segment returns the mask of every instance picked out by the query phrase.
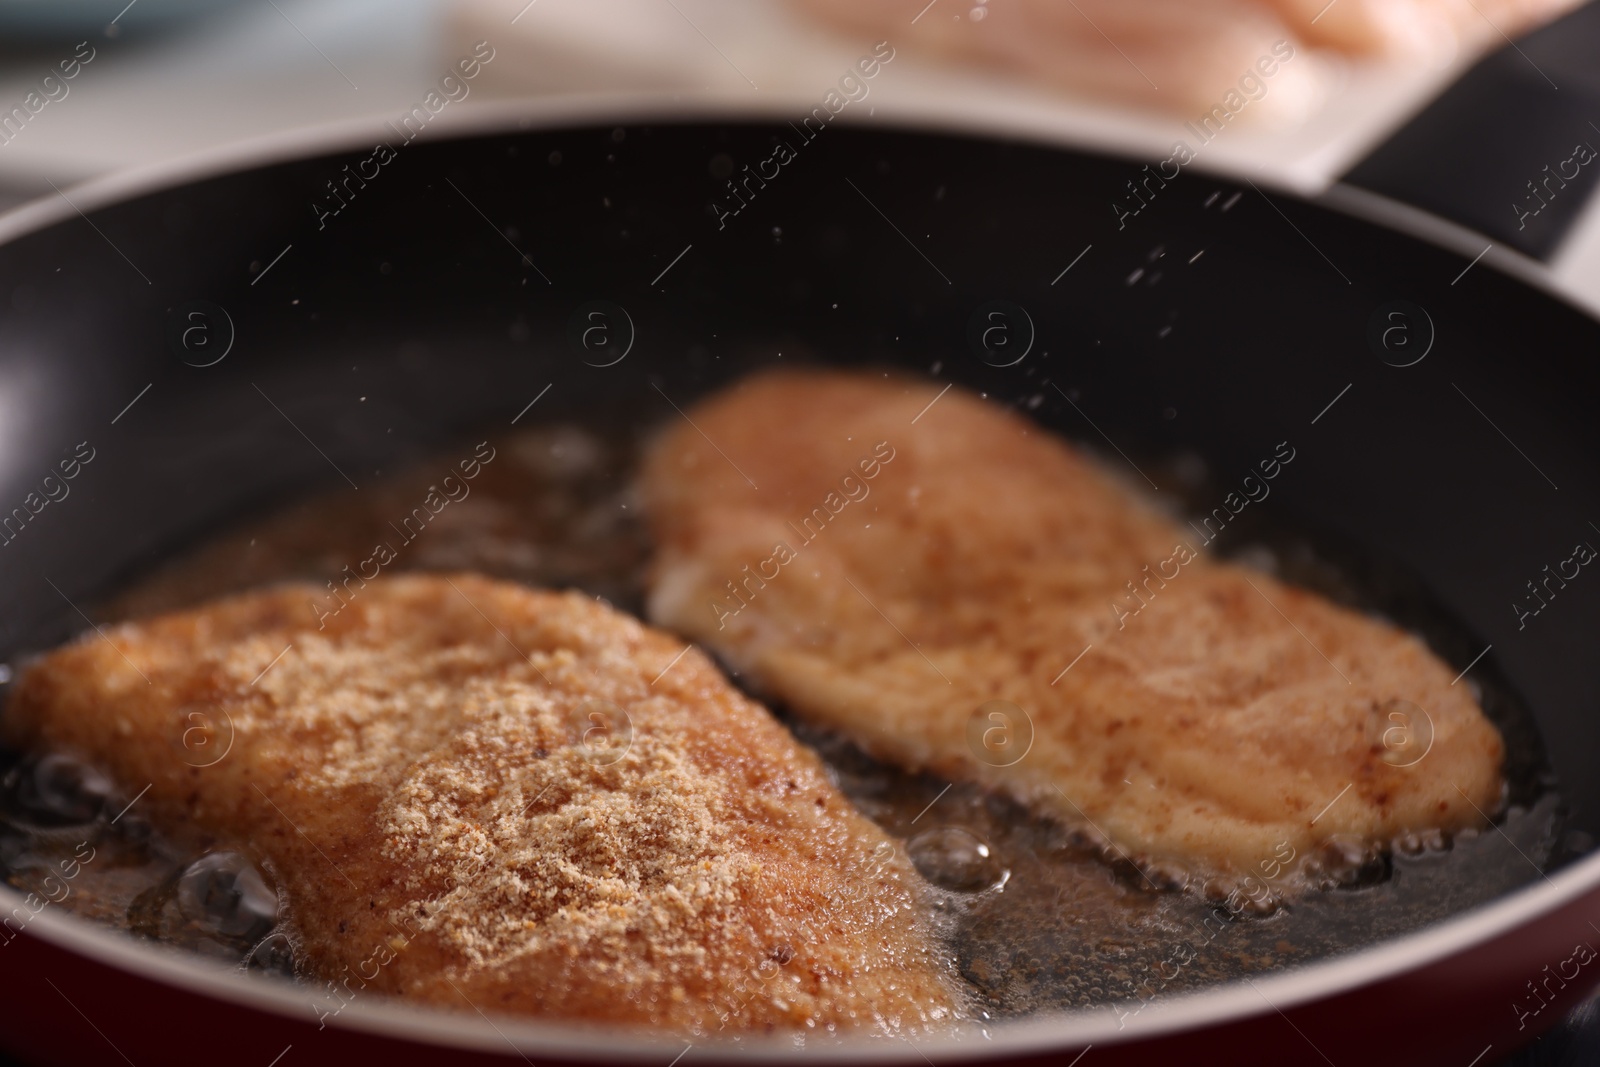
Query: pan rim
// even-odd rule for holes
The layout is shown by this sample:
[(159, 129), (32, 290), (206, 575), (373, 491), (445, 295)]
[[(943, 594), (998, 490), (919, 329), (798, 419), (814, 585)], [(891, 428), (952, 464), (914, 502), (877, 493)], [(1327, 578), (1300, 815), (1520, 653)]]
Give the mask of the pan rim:
[[(1325, 998), (1414, 971), (1521, 927), (1600, 887), (1600, 852), (1505, 896), (1417, 931), (1340, 956), (1244, 983), (1234, 982), (1165, 999), (1165, 1008), (1123, 1028), (1108, 1006), (999, 1023), (987, 1039), (931, 1038), (914, 1047), (870, 1039), (797, 1049), (780, 1037), (736, 1044), (697, 1046), (697, 1053), (717, 1060), (858, 1059), (864, 1051), (885, 1062), (915, 1063), (935, 1056), (948, 1062), (1142, 1040), (1248, 1019)], [(299, 159), (365, 147), (387, 128), (380, 117), (343, 120), (256, 137), (171, 160), (93, 178), (0, 215), (0, 247), (79, 215), (162, 190)], [(812, 103), (798, 95), (766, 94), (759, 103), (718, 93), (651, 93), (629, 92), (514, 99), (471, 105), (429, 127), (426, 141), (446, 141), (540, 129), (650, 124), (667, 126), (785, 118)], [(610, 1029), (602, 1042), (591, 1027), (505, 1016), (489, 1029), (466, 1014), (379, 1000), (353, 1002), (330, 1023), (336, 1028), (454, 1048), (504, 1052), (507, 1043), (517, 1050), (571, 1058), (656, 1063), (663, 1050), (678, 1050), (682, 1038)], [(286, 1018), (306, 1010), (305, 991), (285, 983), (270, 983), (141, 943), (121, 933), (48, 907), (31, 918), (25, 931), (56, 947), (155, 982)], [(935, 104), (882, 106), (868, 119), (843, 117), (849, 126), (1019, 141), (1043, 147), (1128, 156), (1152, 147), (1138, 138), (1047, 136), (1037, 126), (948, 113)], [(1472, 231), (1394, 201), (1339, 184), (1314, 196), (1278, 180), (1252, 178), (1266, 188), (1428, 244), (1468, 254), (1479, 239)], [(1482, 264), (1593, 320), (1595, 313), (1558, 287), (1550, 270), (1537, 260), (1497, 246)], [(0, 911), (23, 905), (24, 894), (0, 884)], [(1195, 170), (1234, 181), (1242, 172), (1197, 161)]]
[[(736, 1043), (696, 1045), (697, 1055), (724, 1061), (858, 1061), (864, 1051), (884, 1062), (915, 1064), (935, 1057), (951, 1063), (1096, 1045), (1107, 1047), (1241, 1021), (1349, 992), (1420, 969), (1522, 927), (1592, 891), (1600, 882), (1600, 853), (1592, 854), (1503, 897), (1422, 929), (1350, 953), (1278, 973), (1172, 996), (1160, 1011), (1123, 1025), (1110, 1005), (994, 1024), (988, 1037), (928, 1037), (914, 1047), (872, 1037), (797, 1048), (783, 1034)], [(574, 1059), (655, 1063), (664, 1049), (678, 1049), (682, 1037), (606, 1026), (606, 1041), (596, 1042), (601, 1027), (502, 1015), (487, 1029), (466, 1013), (378, 998), (350, 1003), (328, 1023), (335, 1028), (453, 1048), (559, 1054)], [(141, 944), (127, 934), (45, 907), (24, 928), (54, 946), (114, 968), (206, 998), (287, 1018), (308, 1009), (307, 988), (266, 980), (174, 950)], [(22, 893), (0, 884), (0, 910), (23, 905)]]
[[(141, 196), (213, 178), (338, 152), (364, 150), (376, 139), (392, 136), (391, 115), (373, 115), (329, 121), (246, 138), (160, 162), (115, 170), (26, 202), (0, 214), (0, 247), (71, 218)], [(441, 114), (417, 139), (422, 144), (541, 129), (652, 124), (667, 126), (715, 122), (781, 121), (810, 110), (816, 101), (796, 92), (767, 92), (757, 101), (724, 91), (647, 91), (588, 92), (549, 96), (520, 96), (470, 104)], [(1007, 117), (961, 107), (961, 99), (930, 95), (919, 100), (880, 102), (869, 116), (842, 113), (835, 121), (854, 129), (880, 129), (1014, 141), (1048, 149), (1069, 150), (1145, 162), (1166, 151), (1155, 134), (1098, 123), (1091, 128), (1041, 125), (1036, 116)], [(1484, 238), (1467, 228), (1407, 204), (1336, 181), (1321, 186), (1284, 174), (1266, 176), (1225, 160), (1207, 159), (1190, 163), (1189, 170), (1234, 182), (1252, 182), (1275, 193), (1363, 221), (1445, 250), (1474, 256)], [(1481, 263), (1590, 318), (1600, 319), (1600, 304), (1562, 287), (1550, 265), (1515, 250), (1492, 243)]]

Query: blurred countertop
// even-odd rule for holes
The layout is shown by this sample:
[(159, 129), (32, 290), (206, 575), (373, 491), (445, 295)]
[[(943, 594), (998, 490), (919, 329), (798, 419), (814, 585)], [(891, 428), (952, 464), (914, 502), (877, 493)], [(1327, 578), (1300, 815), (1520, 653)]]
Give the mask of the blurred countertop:
[[(21, 191), (186, 154), (217, 144), (341, 118), (387, 114), (411, 104), (472, 41), (488, 39), (502, 57), (478, 88), (479, 97), (625, 91), (817, 98), (873, 43), (840, 37), (797, 17), (783, 0), (254, 0), (218, 7), (169, 34), (90, 35), (97, 56), (61, 103), (53, 105), (14, 142), (0, 146), (0, 183)], [(1264, 176), (1307, 192), (1318, 189), (1456, 74), (1456, 61), (1369, 66), (1338, 63), (1304, 52), (1296, 63), (1316, 65), (1323, 98), (1303, 123), (1239, 123), (1207, 149), (1207, 165)], [(1008, 127), (1110, 148), (1166, 154), (1182, 130), (1182, 118), (1100, 104), (1012, 80), (1001, 74), (903, 57), (873, 89), (875, 107), (932, 106), (951, 114), (999, 118)], [(20, 99), (71, 45), (58, 43), (0, 55), (0, 105)]]

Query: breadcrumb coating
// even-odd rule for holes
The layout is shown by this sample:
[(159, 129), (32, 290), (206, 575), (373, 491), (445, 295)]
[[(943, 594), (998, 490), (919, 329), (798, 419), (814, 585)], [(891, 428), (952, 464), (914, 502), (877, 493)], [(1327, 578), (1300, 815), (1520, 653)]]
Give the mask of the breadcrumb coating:
[(326, 983), (319, 1016), (371, 990), (468, 1010), (660, 1027), (694, 1037), (783, 1031), (915, 1034), (951, 1025), (957, 995), (917, 900), (918, 876), (884, 834), (849, 806), (812, 755), (764, 710), (731, 687), (702, 653), (578, 593), (553, 594), (461, 575), (387, 577), (367, 584), (319, 631), (312, 603), (326, 594), (313, 585), (288, 585), (93, 634), (45, 657), (21, 678), (4, 721), (13, 741), (77, 752), (110, 771), (131, 794), (152, 783), (143, 801), (155, 824), (177, 834), (244, 843), (274, 870), (306, 963)]
[(1105, 835), (1125, 857), (1239, 879), (1342, 834), (1379, 847), (1401, 832), (1479, 826), (1500, 805), (1503, 740), (1454, 673), (1414, 636), (1258, 573), (1212, 559), (1188, 543), (1197, 539), (1106, 478), (1069, 446), (1025, 419), (963, 391), (880, 374), (778, 372), (747, 379), (696, 407), (658, 442), (643, 475), (658, 542), (650, 617), (703, 642), (799, 716), (843, 733), (881, 760), (1003, 790), (1042, 813)]

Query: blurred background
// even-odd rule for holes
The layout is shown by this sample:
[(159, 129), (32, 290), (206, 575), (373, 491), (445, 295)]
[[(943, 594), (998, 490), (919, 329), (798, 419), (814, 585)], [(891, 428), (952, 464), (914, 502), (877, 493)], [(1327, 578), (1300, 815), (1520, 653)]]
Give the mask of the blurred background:
[[(149, 166), (253, 138), (347, 119), (398, 116), (412, 108), (477, 41), (488, 41), (496, 57), (445, 119), (506, 98), (649, 92), (810, 110), (873, 42), (888, 41), (895, 54), (891, 76), (877, 78), (858, 113), (1004, 129), (1165, 160), (1178, 139), (1202, 148), (1200, 165), (1315, 194), (1362, 157), (1485, 54), (1579, 6), (1572, 0), (460, 0), (0, 0), (0, 210), (117, 169)], [(1555, 259), (1556, 275), (1594, 307), (1600, 299), (1600, 223), (1589, 219)], [(61, 79), (62, 63), (76, 63), (74, 77)]]
[[(443, 137), (477, 110), (532, 99), (530, 114), (582, 97), (629, 95), (810, 112), (878, 41), (887, 42), (894, 59), (851, 104), (851, 117), (952, 124), (1019, 134), (1165, 160), (1181, 141), (1201, 167), (1315, 196), (1360, 161), (1487, 54), (1498, 54), (1539, 91), (1559, 89), (1524, 36), (1580, 6), (1573, 0), (134, 0), (0, 0), (0, 211), (129, 168), (158, 168), (190, 156), (322, 125), (400, 117), (419, 107), (464, 56), (493, 54), (424, 136)], [(1556, 285), (1574, 299), (1600, 311), (1600, 215), (1578, 187), (1569, 198), (1582, 215), (1549, 259)], [(1517, 1064), (1600, 1063), (1600, 1031), (1591, 1005)], [(1577, 158), (1565, 141), (1546, 161), (1558, 167)], [(1591, 118), (1584, 142), (1600, 148), (1599, 106)], [(1496, 150), (1492, 128), (1482, 154)]]

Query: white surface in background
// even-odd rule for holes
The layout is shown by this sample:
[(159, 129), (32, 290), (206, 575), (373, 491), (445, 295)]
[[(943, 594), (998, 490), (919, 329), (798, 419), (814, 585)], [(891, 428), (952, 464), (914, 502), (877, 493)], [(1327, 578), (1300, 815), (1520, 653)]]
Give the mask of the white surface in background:
[[(499, 54), (483, 83), (508, 94), (634, 89), (726, 91), (730, 94), (794, 94), (818, 100), (873, 42), (836, 36), (796, 17), (782, 0), (489, 0), (456, 0), (443, 15), (436, 0), (275, 0), (220, 13), (179, 36), (148, 42), (99, 38), (98, 57), (73, 84), (69, 98), (48, 106), (17, 140), (0, 147), (0, 181), (76, 180), (112, 169), (177, 156), (228, 141), (343, 117), (394, 113), (415, 100), (474, 40), (488, 38)], [(1294, 63), (1318, 66), (1328, 97), (1304, 124), (1288, 129), (1245, 123), (1229, 127), (1201, 153), (1211, 166), (1271, 178), (1313, 192), (1454, 75), (1454, 68), (1353, 67), (1319, 59), (1303, 49)], [(989, 117), (1009, 128), (1034, 129), (1092, 146), (1166, 158), (1176, 137), (1197, 143), (1178, 118), (1098, 104), (968, 67), (923, 63), (902, 53), (872, 85), (875, 105), (936, 103), (962, 115)], [(22, 59), (0, 76), (0, 102), (21, 98), (50, 65), (46, 54), (33, 72)], [(924, 17), (937, 18), (965, 4), (944, 0)]]
[[(488, 37), (512, 59), (493, 71), (497, 82), (522, 93), (622, 88), (725, 91), (798, 93), (818, 101), (855, 59), (871, 51), (874, 41), (850, 39), (798, 17), (783, 0), (534, 0), (459, 0), (451, 8), (448, 35), (459, 41)], [(1293, 64), (1314, 68), (1323, 99), (1300, 101), (1312, 111), (1306, 122), (1290, 126), (1245, 122), (1229, 127), (1200, 153), (1210, 166), (1316, 192), (1458, 75), (1462, 64), (1359, 65), (1300, 50)], [(870, 103), (884, 109), (935, 102), (955, 114), (992, 120), (1004, 128), (1039, 131), (1084, 145), (1166, 159), (1176, 139), (1199, 144), (1180, 117), (1103, 104), (1009, 78), (1003, 73), (954, 64), (921, 62), (902, 51), (872, 84)], [(941, 0), (921, 17), (952, 17), (971, 5), (962, 0)], [(1218, 85), (1217, 99), (1234, 86)], [(1263, 40), (1263, 55), (1274, 42)]]
[[(47, 180), (63, 185), (124, 167), (158, 162), (256, 135), (348, 117), (397, 110), (437, 78), (438, 23), (435, 0), (276, 0), (223, 10), (178, 33), (150, 39), (94, 37), (95, 59), (71, 82), (68, 97), (47, 105), (12, 142), (0, 145), (0, 183), (20, 191), (50, 192)], [(72, 55), (70, 44), (29, 56), (8, 56), (0, 76), (0, 108), (15, 105), (58, 59)]]
[[(780, 99), (814, 105), (874, 42), (834, 34), (796, 17), (782, 0), (403, 0), (274, 0), (220, 13), (176, 36), (145, 41), (98, 38), (98, 57), (73, 83), (69, 98), (49, 105), (16, 140), (0, 147), (0, 186), (28, 196), (123, 167), (149, 164), (260, 135), (362, 115), (391, 118), (416, 102), (475, 40), (489, 39), (497, 56), (473, 87), (474, 97), (627, 90), (716, 93), (732, 102)], [(1303, 122), (1289, 126), (1243, 121), (1230, 126), (1198, 152), (1203, 167), (1315, 195), (1461, 73), (1465, 63), (1356, 65), (1302, 50), (1293, 62), (1315, 67), (1323, 98)], [(871, 83), (871, 95), (851, 113), (929, 122), (943, 116), (963, 127), (1001, 131), (1147, 158), (1167, 158), (1176, 139), (1199, 145), (1182, 118), (1106, 105), (1012, 80), (1000, 72), (924, 62), (903, 52)], [(1555, 265), (1559, 283), (1591, 306), (1600, 305), (1600, 209), (1595, 209)], [(8, 63), (0, 78), (0, 106), (19, 99), (52, 62), (47, 56)], [(955, 17), (966, 0), (938, 0), (925, 17)]]

